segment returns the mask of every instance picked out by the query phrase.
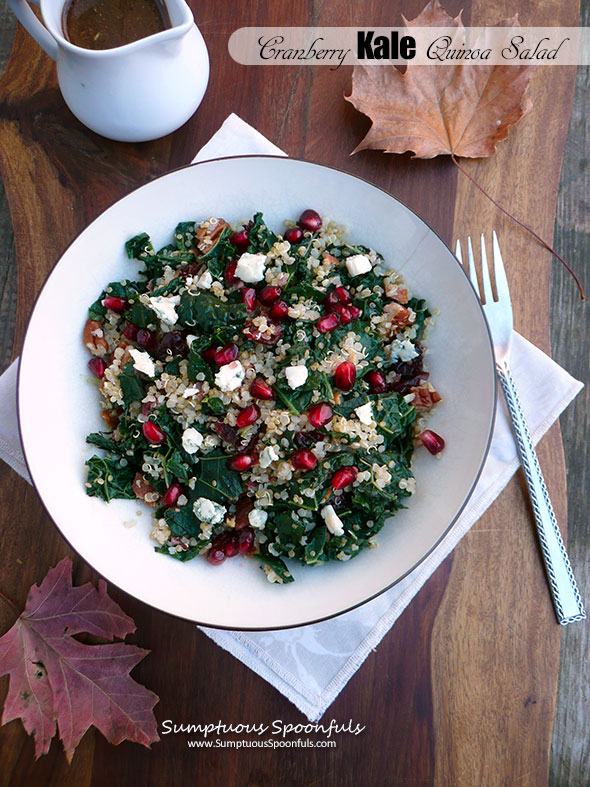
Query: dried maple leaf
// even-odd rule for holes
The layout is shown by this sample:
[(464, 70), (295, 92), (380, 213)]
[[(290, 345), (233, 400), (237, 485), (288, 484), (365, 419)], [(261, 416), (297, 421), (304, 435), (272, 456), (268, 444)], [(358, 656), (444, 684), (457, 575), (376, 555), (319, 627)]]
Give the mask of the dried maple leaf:
[(50, 570), (40, 586), (32, 585), (24, 611), (10, 630), (0, 638), (0, 675), (10, 673), (10, 684), (2, 718), (2, 725), (20, 717), (27, 732), (35, 737), (36, 758), (47, 752), (57, 727), (69, 761), (85, 732), (94, 724), (113, 745), (127, 739), (148, 746), (158, 739), (153, 709), (159, 698), (129, 677), (129, 671), (149, 652), (125, 643), (87, 645), (73, 639), (73, 635), (85, 632), (105, 639), (122, 638), (136, 629), (134, 623), (106, 593), (106, 584), (100, 579), (97, 589), (90, 583), (77, 587), (72, 587), (72, 562), (66, 558)]
[[(369, 148), (395, 153), (413, 151), (418, 158), (430, 158), (443, 154), (475, 158), (486, 157), (494, 154), (496, 143), (507, 136), (509, 128), (531, 109), (532, 103), (525, 94), (535, 66), (493, 65), (475, 65), (460, 61), (453, 65), (409, 65), (403, 74), (394, 66), (354, 66), (352, 92), (346, 99), (373, 121), (372, 127), (354, 152)], [(432, 0), (414, 20), (404, 20), (405, 27), (438, 27), (455, 28), (459, 34), (464, 30), (460, 14), (453, 20), (436, 0)], [(516, 19), (500, 21), (499, 26), (513, 27), (518, 24)]]

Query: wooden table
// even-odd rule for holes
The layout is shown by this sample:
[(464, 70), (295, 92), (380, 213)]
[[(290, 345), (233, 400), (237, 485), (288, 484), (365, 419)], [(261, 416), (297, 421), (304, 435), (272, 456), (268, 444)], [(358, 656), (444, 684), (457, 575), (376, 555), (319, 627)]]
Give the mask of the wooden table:
[[(0, 730), (0, 783), (15, 785), (303, 785), (585, 785), (589, 783), (587, 626), (577, 623), (562, 634), (552, 610), (523, 481), (520, 473), (429, 581), (324, 717), (367, 725), (361, 736), (339, 736), (337, 749), (212, 749), (188, 750), (183, 736), (167, 737), (150, 751), (129, 743), (113, 748), (99, 734), (87, 733), (69, 767), (58, 743), (36, 763), (32, 743), (16, 721)], [(241, 67), (228, 58), (227, 39), (232, 30), (245, 25), (391, 25), (420, 11), (421, 0), (397, 2), (266, 4), (203, 1), (192, 4), (211, 53), (211, 83), (197, 115), (172, 137), (144, 145), (114, 144), (87, 131), (68, 112), (58, 91), (53, 64), (20, 29), (0, 86), (0, 163), (16, 241), (16, 287), (5, 203), (0, 203), (2, 345), (17, 356), (34, 297), (62, 250), (98, 213), (139, 184), (189, 160), (232, 110), (288, 152), (357, 173), (395, 194), (425, 218), (446, 241), (494, 227), (501, 233), (519, 331), (550, 352), (549, 314), (551, 309), (555, 357), (584, 380), (588, 373), (588, 317), (568, 279), (556, 271), (551, 291), (551, 259), (529, 237), (499, 214), (446, 159), (420, 161), (370, 151), (348, 158), (369, 123), (341, 98), (350, 85), (350, 68)], [(580, 74), (562, 184), (556, 204), (576, 77), (574, 68), (553, 68), (537, 73), (530, 88), (535, 107), (490, 160), (466, 164), (481, 184), (544, 237), (551, 241), (557, 209), (556, 243), (582, 272), (589, 212), (575, 202), (587, 186), (584, 101), (589, 89)], [(303, 716), (275, 690), (187, 623), (173, 619), (112, 588), (110, 593), (137, 622), (136, 642), (154, 651), (133, 674), (159, 695), (158, 720), (301, 723)], [(65, 554), (73, 557), (77, 582), (97, 577), (70, 549), (44, 512), (34, 490), (2, 464), (0, 468), (1, 590), (22, 607), (29, 587)], [(584, 551), (590, 541), (584, 459), (589, 411), (584, 393), (566, 418), (570, 490), (576, 527), (569, 540), (577, 577), (589, 601), (590, 563)], [(553, 426), (538, 450), (559, 521), (567, 523), (566, 468), (559, 426)], [(518, 3), (521, 24), (578, 25), (577, 0)], [(493, 23), (516, 9), (499, 1), (465, 3), (449, 0), (446, 8), (455, 15), (463, 4), (466, 23)], [(14, 26), (0, 0), (1, 44)], [(13, 623), (12, 611), (0, 606), (0, 632)]]

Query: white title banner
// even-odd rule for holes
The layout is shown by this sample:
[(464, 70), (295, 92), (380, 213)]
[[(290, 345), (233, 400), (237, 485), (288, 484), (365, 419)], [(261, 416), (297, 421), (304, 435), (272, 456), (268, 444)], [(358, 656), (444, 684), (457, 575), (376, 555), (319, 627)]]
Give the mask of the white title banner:
[(343, 65), (441, 65), (452, 66), (460, 63), (482, 65), (590, 65), (590, 28), (570, 27), (455, 27), (423, 27), (375, 28), (326, 27), (240, 28), (231, 35), (228, 46), (231, 58), (244, 65), (324, 65), (336, 69)]

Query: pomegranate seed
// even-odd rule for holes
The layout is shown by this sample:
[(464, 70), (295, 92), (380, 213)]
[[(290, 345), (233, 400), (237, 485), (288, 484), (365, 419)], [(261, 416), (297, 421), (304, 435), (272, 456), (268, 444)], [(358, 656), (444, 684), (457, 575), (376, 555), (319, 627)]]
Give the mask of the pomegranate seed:
[(92, 357), (88, 362), (88, 367), (93, 374), (99, 379), (103, 379), (107, 365), (105, 361), (101, 358), (97, 357)]
[(223, 275), (225, 281), (229, 284), (233, 283), (236, 279), (235, 272), (238, 264), (237, 259), (228, 263), (225, 267)]
[(292, 465), (295, 469), (308, 470), (313, 470), (317, 465), (317, 458), (311, 451), (304, 449), (300, 449), (292, 454), (290, 460)]
[(351, 362), (346, 362), (346, 361), (339, 364), (334, 373), (334, 382), (337, 388), (343, 391), (350, 391), (354, 386), (357, 374), (355, 365)]
[(161, 504), (163, 507), (170, 508), (175, 507), (179, 498), (183, 491), (182, 487), (179, 483), (175, 482), (166, 490), (161, 499)]
[(242, 290), (242, 302), (245, 304), (248, 311), (252, 311), (254, 309), (256, 302), (256, 292), (252, 287), (247, 287)]
[(341, 304), (347, 304), (351, 303), (352, 297), (348, 289), (342, 286), (338, 286), (335, 288), (335, 292)]
[(255, 536), (253, 531), (250, 527), (246, 527), (239, 532), (238, 539), (238, 549), (241, 554), (254, 552), (255, 544)]
[(356, 478), (359, 471), (355, 466), (346, 466), (339, 469), (333, 476), (331, 484), (334, 489), (338, 490), (350, 485)]
[(261, 400), (270, 400), (274, 398), (274, 391), (269, 384), (260, 377), (255, 378), (250, 387), (250, 394), (255, 398)]
[(257, 405), (251, 405), (241, 410), (236, 419), (236, 424), (239, 429), (244, 428), (253, 424), (260, 418), (261, 412)]
[(340, 323), (340, 316), (336, 312), (332, 312), (316, 320), (316, 325), (317, 329), (322, 333), (326, 333), (334, 330)]
[(383, 374), (376, 370), (374, 370), (367, 373), (365, 379), (368, 383), (370, 392), (375, 394), (384, 392), (387, 390), (387, 386), (385, 378)]
[(445, 440), (439, 435), (431, 430), (427, 429), (422, 432), (419, 436), (419, 438), (423, 444), (431, 454), (436, 455), (445, 448)]
[(239, 537), (238, 533), (232, 532), (225, 535), (222, 547), (226, 558), (230, 558), (238, 554), (239, 550)]
[(315, 210), (307, 209), (301, 214), (297, 223), (300, 228), (305, 231), (316, 232), (322, 227), (322, 221), (320, 215)]
[(136, 340), (140, 347), (146, 350), (154, 350), (157, 344), (156, 335), (151, 331), (147, 329), (142, 328), (138, 330)]
[(340, 305), (340, 301), (337, 294), (335, 290), (332, 290), (325, 295), (324, 303), (328, 312), (332, 311), (336, 306)]
[(284, 238), (292, 245), (297, 244), (301, 242), (303, 238), (303, 232), (300, 227), (294, 227), (289, 229), (285, 231)]
[(135, 324), (129, 323), (125, 328), (123, 332), (124, 336), (131, 341), (136, 341), (139, 329)]
[(258, 300), (265, 305), (269, 305), (278, 299), (281, 293), (281, 288), (274, 286), (265, 286), (258, 294)]
[(320, 402), (311, 407), (308, 412), (308, 422), (315, 428), (321, 428), (332, 420), (333, 416), (333, 411), (331, 406), (326, 402)]
[(219, 349), (213, 353), (213, 360), (220, 367), (228, 364), (236, 360), (239, 354), (239, 347), (234, 343), (230, 343)]
[(224, 562), (226, 556), (224, 550), (218, 546), (213, 546), (213, 544), (206, 557), (208, 562), (213, 565), (218, 565)]
[(127, 301), (122, 298), (114, 296), (108, 296), (103, 299), (102, 304), (104, 306), (108, 309), (117, 313), (122, 313), (127, 307)]
[(143, 424), (142, 430), (147, 441), (152, 445), (158, 445), (163, 443), (166, 439), (163, 431), (153, 421), (148, 421)]
[(229, 468), (237, 472), (241, 472), (245, 471), (249, 469), (255, 464), (256, 460), (254, 456), (250, 454), (241, 454), (231, 458), (228, 462)]
[(281, 300), (276, 300), (272, 305), (270, 311), (270, 315), (273, 320), (280, 322), (284, 320), (288, 317), (288, 306), (286, 302)]
[(336, 313), (340, 318), (341, 324), (345, 325), (349, 323), (354, 319), (358, 318), (361, 313), (359, 309), (352, 304), (348, 305), (339, 304), (333, 308), (332, 313)]
[(249, 233), (244, 229), (239, 231), (232, 234), (229, 239), (229, 242), (237, 248), (242, 253), (246, 251), (249, 245)]

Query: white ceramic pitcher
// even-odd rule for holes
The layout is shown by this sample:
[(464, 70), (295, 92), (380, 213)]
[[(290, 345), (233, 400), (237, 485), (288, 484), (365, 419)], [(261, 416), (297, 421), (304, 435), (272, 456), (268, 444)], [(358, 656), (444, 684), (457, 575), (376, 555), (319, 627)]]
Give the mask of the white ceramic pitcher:
[(103, 50), (90, 50), (73, 45), (63, 36), (62, 17), (66, 0), (39, 0), (44, 25), (38, 20), (26, 0), (8, 0), (9, 5), (25, 28), (56, 62), (60, 89), (67, 104), (76, 117), (89, 128), (105, 137), (120, 141), (137, 142), (155, 139), (174, 131), (190, 118), (201, 102), (207, 86), (209, 74), (209, 59), (205, 43), (185, 0), (165, 0), (171, 22), (171, 28), (120, 47)]

